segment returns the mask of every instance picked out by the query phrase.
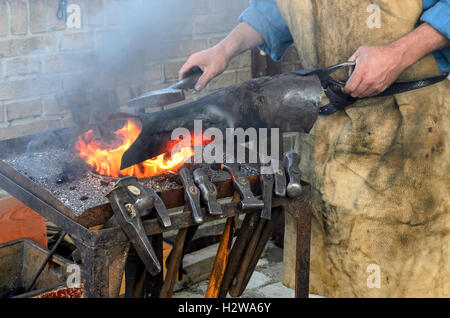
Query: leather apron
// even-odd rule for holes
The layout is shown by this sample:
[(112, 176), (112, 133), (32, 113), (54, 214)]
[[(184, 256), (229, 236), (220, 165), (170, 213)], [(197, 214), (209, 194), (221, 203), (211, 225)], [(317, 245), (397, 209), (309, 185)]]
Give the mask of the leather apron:
[[(320, 117), (308, 138), (304, 138), (301, 168), (306, 180), (313, 185), (313, 214), (311, 253), (311, 292), (329, 297), (450, 297), (450, 83), (446, 80), (429, 87), (392, 96), (367, 99), (331, 116)], [(291, 31), (303, 65), (308, 68), (329, 66), (346, 60), (361, 46), (391, 43), (414, 29), (422, 13), (422, 0), (378, 0), (381, 22), (381, 28), (370, 28), (368, 21), (374, 13), (372, 0), (278, 0), (278, 6)], [(410, 81), (441, 75), (433, 55), (428, 55), (400, 75), (399, 81)], [(343, 72), (336, 77), (344, 80), (347, 75)]]

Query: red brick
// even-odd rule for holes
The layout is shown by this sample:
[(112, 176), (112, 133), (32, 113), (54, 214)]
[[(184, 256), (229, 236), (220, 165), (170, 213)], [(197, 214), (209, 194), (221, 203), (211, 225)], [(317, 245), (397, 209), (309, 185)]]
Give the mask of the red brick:
[(205, 16), (197, 16), (195, 19), (195, 34), (221, 33), (226, 33), (232, 30), (238, 23), (236, 17), (228, 15), (209, 15)]
[(114, 87), (115, 79), (97, 71), (93, 70), (94, 71), (86, 71), (77, 73), (69, 74), (61, 76), (62, 78), (62, 88), (66, 91), (91, 90), (102, 88)]
[(59, 102), (58, 101), (55, 97), (50, 97), (52, 98), (45, 98), (43, 102), (43, 115), (44, 115), (46, 119), (52, 119), (59, 118), (70, 113), (70, 109), (68, 107), (67, 103)]
[(37, 56), (30, 56), (28, 57), (19, 57), (5, 60), (6, 72), (5, 76), (10, 76), (25, 75), (39, 73), (41, 68), (40, 58)]
[(251, 70), (242, 70), (237, 72), (238, 78), (238, 82), (241, 83), (248, 81), (252, 79), (252, 74)]
[(125, 84), (138, 84), (144, 82), (162, 82), (163, 79), (162, 74), (162, 64), (154, 64), (152, 65), (139, 65), (139, 69), (136, 68), (136, 66), (131, 66), (126, 70), (120, 72), (120, 76), (117, 77), (116, 83), (121, 86)]
[(31, 97), (36, 96), (46, 95), (54, 93), (60, 89), (60, 78), (55, 76), (42, 76), (32, 79), (19, 80), (15, 81), (4, 82), (0, 87), (0, 100), (6, 100), (19, 99)]
[(6, 105), (7, 117), (8, 121), (25, 118), (32, 117), (42, 114), (42, 104), (40, 99), (35, 99), (35, 100), (20, 102), (9, 104)]
[(174, 62), (168, 63), (164, 65), (164, 74), (165, 80), (172, 79), (178, 79), (178, 73), (181, 67), (184, 65), (185, 61), (181, 62)]
[(7, 11), (6, 0), (0, 0), (0, 37), (7, 35), (8, 21), (8, 15)]
[(249, 50), (248, 52), (246, 52), (237, 56), (231, 60), (229, 64), (228, 69), (235, 69), (240, 68), (251, 67), (251, 54)]
[(30, 135), (45, 131), (63, 129), (61, 128), (71, 127), (74, 125), (72, 120), (66, 118), (63, 120), (60, 119), (56, 120), (41, 120), (37, 119), (33, 121), (26, 123), (19, 123), (13, 126), (9, 126), (5, 128), (0, 128), (0, 140), (3, 140), (15, 138), (23, 136)]
[(27, 2), (24, 0), (9, 0), (10, 12), (10, 24), (11, 34), (16, 35), (23, 35), (27, 33), (28, 29), (27, 6)]
[(165, 36), (172, 38), (175, 37), (180, 38), (178, 37), (189, 36), (193, 36), (194, 32), (194, 20), (192, 19), (173, 19), (165, 32)]
[(83, 71), (93, 69), (96, 65), (96, 57), (92, 50), (88, 52), (74, 52), (59, 54), (54, 54), (48, 55), (43, 57), (43, 72), (46, 73), (73, 72)]
[(107, 0), (105, 3), (105, 21), (106, 25), (118, 25), (121, 21), (121, 15), (126, 12), (128, 11), (126, 6), (123, 2), (122, 0)]
[(206, 89), (207, 91), (211, 91), (227, 87), (236, 84), (236, 80), (237, 76), (235, 71), (231, 71), (233, 72), (226, 72), (213, 79), (207, 86)]
[[(246, 9), (249, 7), (249, 1), (247, 0), (229, 0), (231, 9), (232, 10), (236, 12), (241, 13)], [(222, 1), (220, 0), (211, 0), (214, 1)]]
[(5, 113), (5, 107), (2, 105), (0, 105), (0, 123), (4, 122), (6, 118)]
[(0, 41), (0, 58), (5, 57), (12, 57), (38, 53), (54, 51), (55, 49), (55, 42), (52, 36), (48, 34), (44, 34), (46, 35), (35, 36), (27, 38), (20, 38), (16, 39), (4, 40)]
[(214, 13), (239, 12), (239, 13), (245, 10), (249, 5), (249, 1), (247, 0), (209, 0), (210, 6), (210, 11)]
[(47, 13), (48, 9), (46, 0), (29, 0), (30, 10), (30, 29), (31, 33), (36, 33), (43, 32), (47, 31)]
[(48, 20), (49, 28), (52, 30), (57, 31), (66, 29), (66, 23), (64, 20), (60, 20), (56, 18), (58, 7), (58, 2), (54, 2), (53, 4), (48, 7)]
[(88, 25), (91, 26), (102, 26), (104, 23), (103, 4), (102, 0), (89, 0), (87, 3), (87, 7)]
[(94, 45), (94, 34), (92, 33), (74, 33), (72, 34), (66, 34), (62, 36), (60, 46), (61, 50), (69, 50), (88, 49), (92, 49)]
[(207, 41), (204, 39), (193, 39), (195, 40), (166, 41), (157, 47), (155, 46), (149, 48), (150, 60), (153, 61), (157, 59), (162, 59), (166, 60), (172, 58), (176, 58), (187, 57), (196, 52), (203, 50), (207, 48)]

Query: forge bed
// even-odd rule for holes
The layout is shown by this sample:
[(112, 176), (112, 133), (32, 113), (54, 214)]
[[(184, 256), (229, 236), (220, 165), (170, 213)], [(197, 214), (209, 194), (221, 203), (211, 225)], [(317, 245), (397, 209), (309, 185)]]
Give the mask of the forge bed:
[[(74, 140), (81, 132), (71, 129), (0, 142), (0, 187), (69, 234), (74, 241), (78, 261), (81, 267), (84, 295), (88, 297), (118, 297), (130, 245), (129, 240), (121, 228), (113, 223), (105, 224), (113, 215), (112, 209), (105, 196), (114, 186), (115, 180), (101, 178), (95, 175), (75, 158), (72, 152)], [(156, 190), (168, 209), (175, 208), (183, 212), (170, 214), (172, 226), (167, 228), (162, 227), (156, 218), (146, 219), (143, 223), (146, 234), (151, 237), (152, 245), (162, 265), (163, 259), (163, 233), (177, 230), (179, 235), (181, 231), (195, 226), (191, 212), (184, 200), (184, 191), (177, 175), (168, 173), (151, 178), (139, 180), (142, 184)], [(284, 197), (274, 197), (271, 209), (280, 215), (285, 212), (290, 214), (297, 220), (296, 265), (296, 297), (309, 297), (309, 249), (311, 213), (311, 196), (310, 187), (305, 184), (302, 196), (295, 200)], [(204, 211), (204, 223), (246, 215), (253, 211), (242, 209), (238, 200), (222, 204), (223, 214), (218, 216), (209, 215)], [(211, 171), (212, 178), (218, 190), (218, 199), (233, 197), (234, 192), (233, 185), (228, 173), (221, 171)], [(258, 170), (255, 166), (241, 168), (242, 173), (247, 176), (254, 194), (260, 199), (260, 188)], [(161, 290), (171, 281), (164, 280), (162, 272), (151, 279), (152, 289), (150, 293), (153, 297), (159, 297)], [(191, 169), (199, 167), (192, 165)]]
[[(58, 132), (45, 133), (25, 138), (19, 138), (13, 142), (9, 141), (0, 142), (0, 160), (2, 160), (18, 172), (51, 193), (57, 199), (72, 210), (77, 217), (85, 211), (109, 203), (105, 196), (112, 190), (117, 179), (98, 176), (87, 167), (72, 151), (72, 144), (77, 134), (75, 130), (63, 130)], [(175, 171), (171, 173), (166, 173), (153, 177), (140, 180), (141, 184), (154, 190), (160, 192), (182, 188), (182, 184)], [(206, 165), (188, 165), (193, 169), (199, 167), (209, 168), (209, 174), (213, 181), (222, 181), (230, 178), (229, 174), (223, 171), (214, 171)], [(253, 176), (258, 175), (258, 168), (255, 164), (241, 167), (241, 172), (246, 176)]]

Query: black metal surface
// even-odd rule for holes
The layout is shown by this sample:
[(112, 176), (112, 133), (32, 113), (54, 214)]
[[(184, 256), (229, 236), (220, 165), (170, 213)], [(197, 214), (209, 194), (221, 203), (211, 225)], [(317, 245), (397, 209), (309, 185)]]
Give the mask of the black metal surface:
[(273, 175), (269, 174), (264, 174), (260, 176), (262, 188), (262, 194), (264, 205), (264, 206), (261, 213), (261, 218), (267, 220), (271, 220), (272, 206), (272, 199), (274, 192), (274, 179)]
[(56, 250), (62, 241), (65, 235), (67, 234), (66, 231), (62, 230), (59, 234), (56, 242), (53, 247), (49, 252), (46, 258), (37, 272), (32, 281), (30, 285), (26, 290), (27, 293), (30, 292), (33, 288), (37, 280), (46, 266), (53, 256), (55, 254)]
[(275, 195), (282, 197), (286, 197), (286, 191), (287, 181), (284, 167), (280, 166), (278, 170), (274, 173), (274, 191)]
[[(153, 200), (137, 182), (137, 178), (131, 177), (120, 179), (112, 191), (108, 196), (111, 205), (117, 222), (125, 233), (148, 270), (154, 276), (161, 272), (161, 266), (144, 229), (141, 219), (142, 216), (150, 213), (153, 209)], [(141, 203), (146, 202), (145, 205)], [(148, 200), (150, 197), (152, 200)]]
[(164, 111), (140, 115), (142, 126), (142, 132), (132, 146), (127, 150), (122, 158), (122, 169), (169, 151), (168, 146), (175, 128), (183, 127), (194, 133), (194, 120), (202, 120), (203, 130), (212, 127), (222, 130), (224, 137), (227, 128), (256, 128), (278, 128), (283, 132), (293, 131), (300, 132), (309, 132), (318, 116), (322, 92), (322, 87), (318, 76), (303, 77), (292, 74), (286, 74), (277, 76), (256, 79), (220, 90), (215, 93), (191, 103)]
[(165, 89), (153, 91), (144, 94), (131, 100), (127, 104), (131, 107), (143, 108), (152, 107), (156, 107), (165, 106), (185, 99), (184, 90), (193, 89), (198, 80), (203, 73), (201, 69), (197, 67), (195, 67), (185, 74), (185, 78), (178, 82)]
[(203, 224), (204, 218), (200, 203), (200, 190), (196, 186), (191, 172), (186, 168), (184, 168), (179, 171), (179, 175), (183, 183), (185, 191), (185, 200), (189, 205), (191, 209), (193, 218), (196, 224)]
[(194, 180), (199, 189), (200, 189), (202, 198), (206, 205), (208, 212), (213, 215), (222, 215), (222, 209), (220, 205), (217, 200), (217, 189), (213, 183), (210, 180), (208, 173), (206, 169), (198, 168), (193, 173)]
[(247, 178), (244, 177), (240, 172), (240, 164), (235, 163), (233, 164), (228, 164), (226, 163), (221, 165), (221, 168), (226, 171), (231, 175), (235, 189), (239, 194), (241, 198), (240, 204), (243, 209), (263, 209), (264, 205), (263, 201), (256, 199), (251, 190), (250, 185)]
[(294, 152), (290, 152), (285, 155), (284, 164), (286, 171), (288, 181), (287, 190), (287, 195), (291, 198), (296, 198), (300, 196), (302, 191), (301, 182), (301, 173), (299, 168), (300, 162), (300, 157), (298, 153)]

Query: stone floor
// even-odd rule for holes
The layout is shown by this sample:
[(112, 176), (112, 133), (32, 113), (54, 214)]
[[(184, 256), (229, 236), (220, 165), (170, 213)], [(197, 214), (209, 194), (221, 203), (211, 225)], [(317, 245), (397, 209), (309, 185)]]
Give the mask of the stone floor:
[[(270, 241), (264, 255), (260, 260), (245, 291), (241, 297), (242, 298), (294, 298), (294, 290), (286, 287), (281, 283), (282, 279), (283, 263), (282, 264), (283, 250), (277, 247)], [(172, 296), (175, 298), (203, 298), (207, 288), (208, 280), (206, 280), (177, 292)], [(320, 297), (315, 295), (310, 295), (310, 297)]]

